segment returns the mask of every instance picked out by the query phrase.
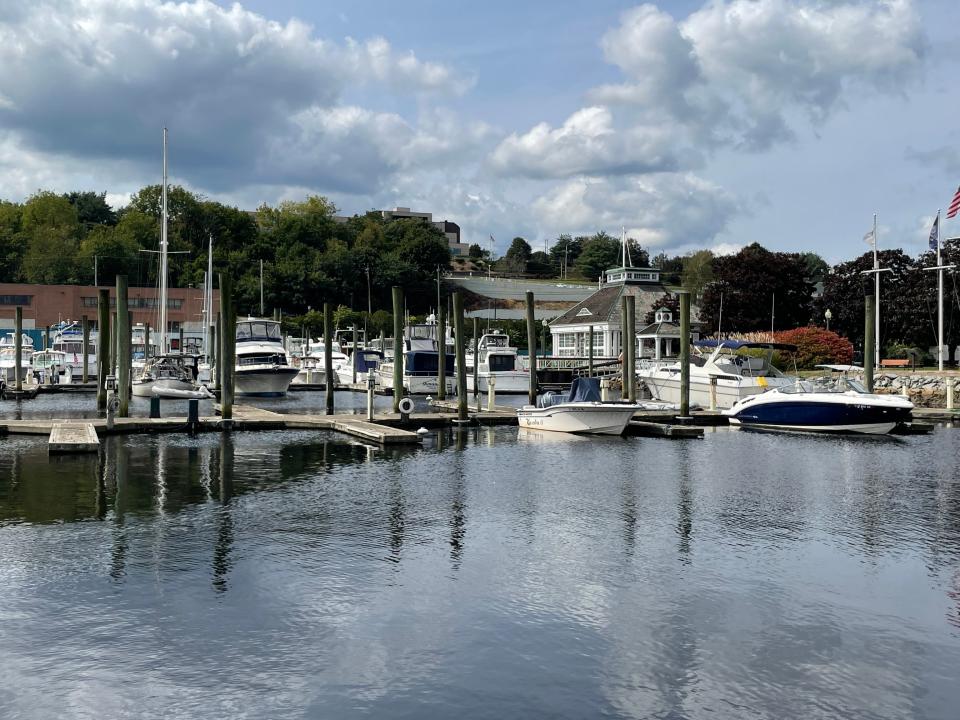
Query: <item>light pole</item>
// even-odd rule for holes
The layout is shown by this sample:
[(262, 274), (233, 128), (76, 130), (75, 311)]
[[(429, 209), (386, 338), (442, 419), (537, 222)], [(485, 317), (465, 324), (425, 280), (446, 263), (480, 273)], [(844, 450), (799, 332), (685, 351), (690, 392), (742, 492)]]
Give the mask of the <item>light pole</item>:
[(826, 323), (826, 328), (829, 332), (830, 326), (830, 321), (832, 318), (832, 313), (829, 308), (825, 310), (824, 316)]

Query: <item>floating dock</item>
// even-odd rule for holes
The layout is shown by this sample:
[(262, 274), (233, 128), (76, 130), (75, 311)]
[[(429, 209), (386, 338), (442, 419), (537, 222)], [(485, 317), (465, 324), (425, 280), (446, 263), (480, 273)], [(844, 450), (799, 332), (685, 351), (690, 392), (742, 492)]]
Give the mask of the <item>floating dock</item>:
[(48, 443), (48, 454), (56, 454), (98, 452), (100, 443), (97, 433), (92, 423), (88, 422), (61, 422), (54, 425), (50, 432)]

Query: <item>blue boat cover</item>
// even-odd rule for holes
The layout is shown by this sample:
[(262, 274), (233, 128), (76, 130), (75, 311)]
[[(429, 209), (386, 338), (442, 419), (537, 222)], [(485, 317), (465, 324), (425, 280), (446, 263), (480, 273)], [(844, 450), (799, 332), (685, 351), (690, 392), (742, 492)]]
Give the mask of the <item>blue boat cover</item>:
[(537, 398), (537, 408), (545, 408), (568, 402), (601, 402), (600, 383), (598, 378), (577, 377), (573, 381), (569, 393), (556, 393), (548, 391)]

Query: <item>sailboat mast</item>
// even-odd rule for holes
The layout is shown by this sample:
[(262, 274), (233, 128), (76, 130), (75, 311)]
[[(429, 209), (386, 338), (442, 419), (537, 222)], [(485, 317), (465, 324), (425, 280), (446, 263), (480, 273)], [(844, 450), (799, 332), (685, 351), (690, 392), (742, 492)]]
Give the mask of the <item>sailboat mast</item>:
[(167, 245), (168, 239), (167, 233), (168, 211), (167, 180), (167, 128), (163, 127), (163, 167), (162, 190), (162, 216), (160, 250), (160, 293), (159, 302), (160, 306), (159, 313), (160, 322), (159, 333), (159, 346), (160, 354), (166, 354), (167, 320), (167, 276), (168, 268), (167, 253), (168, 249)]

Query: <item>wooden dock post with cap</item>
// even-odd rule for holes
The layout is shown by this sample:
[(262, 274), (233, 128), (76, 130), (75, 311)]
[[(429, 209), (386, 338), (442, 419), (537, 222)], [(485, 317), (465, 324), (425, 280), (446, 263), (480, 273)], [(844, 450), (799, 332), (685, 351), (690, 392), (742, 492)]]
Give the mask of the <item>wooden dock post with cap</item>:
[(625, 358), (627, 361), (627, 366), (626, 373), (629, 378), (629, 393), (628, 398), (631, 403), (637, 403), (636, 356), (636, 320), (635, 316), (636, 308), (636, 296), (632, 295), (627, 295), (627, 352)]
[(324, 366), (326, 413), (328, 416), (334, 414), (334, 378), (332, 356), (333, 334), (333, 310), (330, 302), (325, 302), (323, 306), (324, 338)]
[(478, 319), (475, 315), (472, 319), (473, 331), (473, 349), (474, 359), (473, 372), (474, 396), (478, 398), (480, 393), (479, 380), (479, 364), (478, 345), (479, 341), (478, 332)]
[(106, 409), (107, 396), (106, 391), (106, 378), (109, 373), (110, 322), (109, 303), (109, 289), (98, 289), (98, 331), (97, 354), (98, 361), (97, 366), (97, 408), (102, 411)]
[(82, 327), (82, 340), (83, 344), (82, 363), (82, 383), (86, 384), (89, 380), (89, 355), (90, 327), (89, 320), (87, 315), (82, 315), (81, 321)]
[(621, 342), (620, 362), (621, 364), (621, 399), (627, 399), (630, 391), (630, 379), (627, 371), (628, 359), (628, 334), (627, 305), (627, 298), (624, 294), (620, 299)]
[(681, 371), (680, 394), (680, 416), (685, 418), (689, 416), (690, 370), (690, 292), (682, 289), (679, 293), (680, 299), (680, 359)]
[(531, 291), (527, 291), (525, 296), (526, 300), (526, 315), (527, 331), (529, 354), (529, 369), (530, 373), (529, 380), (528, 399), (530, 405), (535, 405), (537, 397), (537, 331), (535, 317), (535, 312), (534, 293)]
[(588, 343), (588, 377), (593, 377), (594, 371), (594, 344), (593, 340), (594, 336), (594, 326), (590, 325), (588, 328), (588, 334), (589, 338)]
[[(456, 369), (457, 391), (457, 402), (458, 422), (462, 423), (468, 421), (468, 404), (466, 384), (465, 348), (463, 327), (464, 323), (463, 303), (461, 294), (458, 290), (453, 296)], [(444, 352), (442, 346), (440, 352)]]
[(235, 360), (235, 347), (236, 333), (235, 310), (232, 298), (232, 279), (225, 273), (220, 273), (220, 294), (222, 313), (222, 324), (220, 354), (220, 360), (221, 416), (223, 420), (232, 421), (233, 415)]
[[(438, 386), (436, 396), (438, 400), (446, 400), (446, 346), (445, 342), (446, 328), (446, 308), (442, 303), (438, 305), (437, 314), (437, 332), (438, 354)], [(454, 341), (459, 343), (459, 337)]]
[(403, 365), (404, 361), (403, 352), (403, 290), (399, 287), (393, 285), (392, 292), (393, 316), (394, 346), (393, 371), (393, 413), (399, 413), (399, 405), (403, 395)]
[(868, 392), (872, 393), (874, 389), (875, 329), (875, 308), (876, 298), (874, 294), (874, 282), (864, 281), (865, 303), (865, 323), (864, 346), (864, 356), (863, 360), (865, 385)]
[(117, 352), (119, 411), (119, 417), (125, 418), (129, 416), (129, 406), (131, 391), (131, 337), (130, 316), (128, 304), (128, 280), (126, 275), (116, 275), (117, 312), (117, 323), (116, 327), (117, 339)]
[(22, 306), (17, 306), (15, 310), (15, 361), (14, 365), (15, 371), (15, 390), (19, 393), (23, 390), (22, 381), (22, 351), (23, 347), (22, 338)]

